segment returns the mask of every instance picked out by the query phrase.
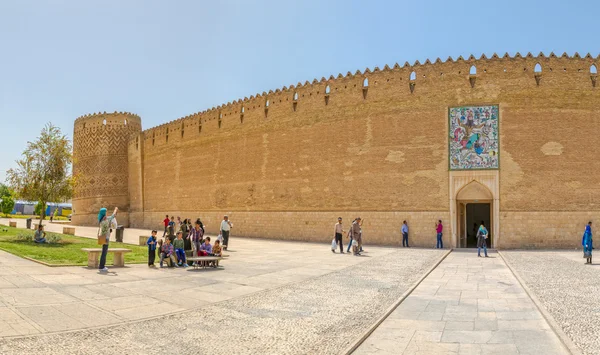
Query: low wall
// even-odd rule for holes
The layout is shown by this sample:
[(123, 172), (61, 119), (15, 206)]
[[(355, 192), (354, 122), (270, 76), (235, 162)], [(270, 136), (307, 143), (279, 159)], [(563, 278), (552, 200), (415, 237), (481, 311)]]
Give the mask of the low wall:
[[(320, 242), (331, 242), (337, 217), (342, 217), (345, 230), (349, 228), (353, 219), (358, 216), (364, 219), (363, 230), (363, 240), (365, 244), (399, 246), (402, 241), (400, 230), (403, 220), (407, 220), (410, 229), (409, 240), (411, 246), (424, 247), (434, 247), (436, 242), (435, 221), (442, 219), (445, 225), (444, 242), (446, 247), (450, 246), (451, 230), (448, 211), (430, 212), (320, 212), (226, 212), (233, 224), (232, 236), (251, 237), (285, 240)], [(170, 216), (195, 219), (199, 216), (206, 227), (207, 233), (217, 235), (224, 212), (168, 212)], [(152, 212), (139, 213), (131, 212), (130, 217), (131, 227), (163, 230), (162, 222), (167, 212)], [(344, 244), (348, 243), (345, 236)]]
[(595, 224), (600, 223), (600, 211), (583, 212), (504, 212), (500, 211), (500, 220), (501, 238), (497, 247), (500, 249), (533, 248), (539, 249), (548, 248), (555, 248), (570, 249), (581, 248), (581, 241), (585, 226), (589, 221), (593, 221), (593, 229)]

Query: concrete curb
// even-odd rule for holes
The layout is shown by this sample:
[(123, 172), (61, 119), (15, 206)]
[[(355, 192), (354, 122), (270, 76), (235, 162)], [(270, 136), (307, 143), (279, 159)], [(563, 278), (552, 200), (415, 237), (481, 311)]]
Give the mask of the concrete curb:
[(402, 295), (395, 303), (391, 305), (383, 315), (366, 331), (361, 335), (361, 337), (343, 351), (341, 354), (350, 355), (377, 329), (402, 302), (409, 296), (432, 271), (436, 269), (441, 262), (454, 250), (450, 249), (416, 282), (406, 291)]
[(527, 294), (535, 304), (537, 309), (541, 312), (544, 318), (548, 323), (552, 329), (559, 338), (565, 348), (573, 355), (582, 355), (581, 351), (576, 346), (571, 340), (562, 330), (562, 329), (531, 290), (529, 288), (507, 260), (499, 250), (498, 253), (511, 272), (515, 277), (518, 281)]

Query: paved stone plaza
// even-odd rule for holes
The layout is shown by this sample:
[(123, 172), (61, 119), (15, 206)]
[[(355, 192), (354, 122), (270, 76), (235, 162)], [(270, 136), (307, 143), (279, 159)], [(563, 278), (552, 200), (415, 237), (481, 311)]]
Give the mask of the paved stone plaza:
[[(44, 353), (59, 354), (168, 353), (255, 354), (340, 354), (349, 349), (420, 279), (446, 255), (444, 259), (356, 350), (355, 354), (563, 354), (569, 353), (500, 256), (494, 252), (490, 258), (477, 258), (473, 250), (452, 252), (430, 249), (369, 247), (364, 256), (332, 254), (327, 244), (300, 243), (238, 238), (233, 236), (229, 256), (218, 270), (150, 269), (145, 265), (129, 265), (104, 275), (84, 267), (47, 267), (0, 251), (0, 354)], [(549, 311), (566, 333), (585, 354), (596, 354), (599, 322), (596, 298), (600, 275), (596, 266), (584, 267), (577, 252), (506, 252), (502, 254)], [(133, 243), (147, 231), (129, 229), (124, 240)], [(94, 228), (77, 227), (77, 235), (93, 237)], [(46, 228), (58, 232), (62, 226), (53, 223)]]
[(490, 258), (477, 258), (473, 251), (455, 251), (448, 256), (375, 331), (354, 354), (418, 354), (422, 355), (435, 354), (534, 354), (539, 355), (568, 354), (558, 338), (511, 272), (497, 253), (490, 253)]
[(582, 256), (582, 252), (534, 251), (523, 252), (517, 251), (503, 251), (502, 255), (530, 289), (563, 331), (583, 353), (591, 355), (600, 353), (600, 265), (597, 261), (592, 265), (585, 265)]

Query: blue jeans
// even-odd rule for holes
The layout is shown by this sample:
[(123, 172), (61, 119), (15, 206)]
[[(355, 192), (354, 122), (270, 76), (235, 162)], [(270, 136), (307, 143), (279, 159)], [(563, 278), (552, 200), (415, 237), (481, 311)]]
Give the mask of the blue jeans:
[(106, 259), (108, 248), (108, 241), (106, 244), (102, 245), (102, 251), (100, 260), (99, 265), (99, 269), (103, 269), (105, 267)]
[(35, 243), (45, 243), (47, 242), (45, 238), (42, 238), (38, 240), (34, 240)]
[(408, 240), (408, 233), (403, 233), (403, 238), (402, 243), (403, 247), (409, 247)]
[(353, 238), (351, 237), (349, 242), (348, 245), (347, 252), (349, 252), (352, 246), (352, 242)]
[[(482, 246), (484, 250), (484, 254), (486, 258), (488, 256), (487, 253), (487, 247), (485, 241)], [(478, 256), (480, 256), (480, 253), (481, 247), (478, 247)]]
[(175, 250), (177, 258), (179, 262), (184, 263), (186, 262), (186, 257), (184, 249), (179, 248)]
[(437, 233), (437, 243), (436, 248), (443, 248), (443, 243), (442, 239), (443, 233)]

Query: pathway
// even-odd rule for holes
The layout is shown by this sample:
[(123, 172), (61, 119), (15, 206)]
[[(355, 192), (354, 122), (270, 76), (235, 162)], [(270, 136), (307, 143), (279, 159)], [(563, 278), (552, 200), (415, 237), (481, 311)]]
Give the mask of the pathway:
[(497, 253), (490, 253), (490, 258), (477, 258), (475, 252), (454, 251), (427, 277), (371, 335), (353, 354), (421, 354), (425, 355), (438, 354), (526, 354), (539, 355), (568, 354), (556, 335), (503, 261)]

